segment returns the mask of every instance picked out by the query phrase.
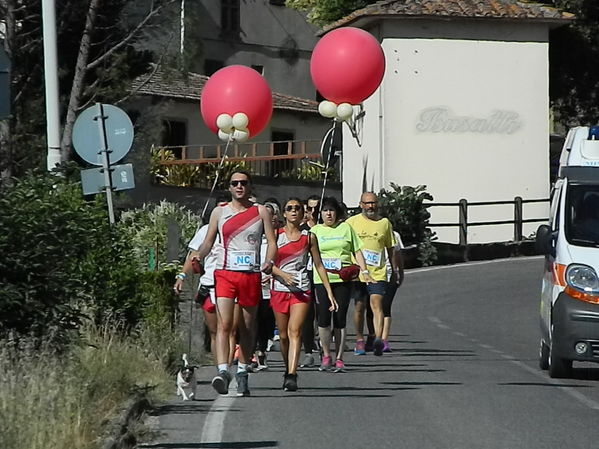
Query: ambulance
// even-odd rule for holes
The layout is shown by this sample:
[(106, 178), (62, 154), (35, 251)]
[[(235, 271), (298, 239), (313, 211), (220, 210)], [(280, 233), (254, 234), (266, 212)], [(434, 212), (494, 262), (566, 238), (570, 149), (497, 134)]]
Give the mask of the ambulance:
[(542, 283), (540, 314), (541, 334), (539, 354), (540, 369), (547, 370), (551, 378), (567, 377), (571, 375), (573, 361), (599, 362), (599, 126), (571, 128), (568, 133), (561, 152), (558, 178), (552, 189), (549, 224), (538, 227), (536, 238), (537, 249), (545, 256), (545, 268)]

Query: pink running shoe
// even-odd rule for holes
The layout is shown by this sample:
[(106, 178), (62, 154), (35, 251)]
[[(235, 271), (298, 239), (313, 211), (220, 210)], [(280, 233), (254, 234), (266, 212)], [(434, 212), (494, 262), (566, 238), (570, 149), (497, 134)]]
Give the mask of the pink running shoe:
[(392, 352), (392, 351), (389, 345), (388, 340), (383, 340), (384, 345), (383, 346), (383, 352), (388, 353)]
[(338, 373), (345, 372), (345, 365), (343, 361), (344, 360), (337, 359), (335, 363), (335, 367), (333, 370), (333, 372)]
[(327, 371), (331, 369), (332, 365), (332, 358), (329, 356), (323, 356), (321, 364), (320, 368), (319, 366), (319, 371)]

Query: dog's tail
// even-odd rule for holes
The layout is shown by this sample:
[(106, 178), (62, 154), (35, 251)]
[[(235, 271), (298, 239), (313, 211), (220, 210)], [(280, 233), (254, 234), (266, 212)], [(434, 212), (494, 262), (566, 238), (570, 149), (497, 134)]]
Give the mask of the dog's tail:
[(184, 353), (182, 356), (183, 364), (184, 362), (184, 367), (188, 367), (189, 365), (187, 358), (187, 354)]

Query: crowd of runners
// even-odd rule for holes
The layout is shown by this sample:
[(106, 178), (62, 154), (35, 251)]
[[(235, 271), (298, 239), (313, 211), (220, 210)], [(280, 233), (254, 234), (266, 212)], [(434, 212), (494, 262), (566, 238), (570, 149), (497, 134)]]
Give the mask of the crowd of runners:
[[(267, 368), (266, 355), (276, 331), (285, 367), (283, 386), (284, 391), (296, 391), (298, 387), (297, 367), (314, 367), (320, 355), (320, 371), (344, 372), (346, 368), (344, 358), (348, 309), (353, 299), (356, 337), (354, 355), (363, 355), (371, 350), (377, 357), (391, 351), (388, 341), (391, 323), (391, 305), (397, 289), (403, 280), (402, 244), (399, 234), (393, 230), (389, 220), (379, 215), (376, 194), (364, 192), (359, 200), (362, 213), (346, 219), (346, 209), (333, 197), (290, 198), (281, 206), (274, 197), (258, 202), (252, 195), (251, 174), (238, 170), (229, 177), (229, 197), (218, 197), (208, 223), (200, 228), (189, 244), (190, 251), (181, 271), (176, 277), (175, 290), (180, 293), (185, 279), (194, 272), (202, 272), (197, 301), (201, 303), (211, 340), (211, 348), (218, 371), (211, 384), (219, 394), (227, 394), (231, 380), (230, 367), (236, 362), (237, 396), (249, 396), (249, 372)], [(300, 364), (302, 345), (305, 355)], [(364, 319), (368, 329), (364, 333)]]

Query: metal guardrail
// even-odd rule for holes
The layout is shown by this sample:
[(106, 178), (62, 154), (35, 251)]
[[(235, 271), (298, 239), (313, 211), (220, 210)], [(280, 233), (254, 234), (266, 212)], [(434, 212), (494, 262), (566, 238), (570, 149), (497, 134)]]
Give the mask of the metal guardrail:
[[(472, 226), (480, 226), (514, 224), (514, 241), (518, 242), (523, 240), (522, 229), (524, 223), (543, 222), (548, 220), (548, 218), (535, 218), (523, 219), (523, 204), (550, 202), (549, 198), (545, 199), (529, 199), (525, 200), (518, 196), (514, 200), (494, 201), (469, 202), (465, 199), (461, 199), (458, 203), (446, 203), (438, 202), (424, 203), (425, 207), (446, 206), (457, 206), (459, 209), (459, 223), (429, 223), (428, 227), (459, 227), (459, 245), (467, 246), (468, 228)], [(507, 205), (514, 204), (514, 218), (510, 220), (481, 221), (473, 222), (468, 222), (468, 211), (469, 207), (503, 205)]]

